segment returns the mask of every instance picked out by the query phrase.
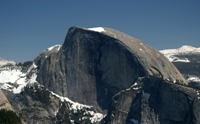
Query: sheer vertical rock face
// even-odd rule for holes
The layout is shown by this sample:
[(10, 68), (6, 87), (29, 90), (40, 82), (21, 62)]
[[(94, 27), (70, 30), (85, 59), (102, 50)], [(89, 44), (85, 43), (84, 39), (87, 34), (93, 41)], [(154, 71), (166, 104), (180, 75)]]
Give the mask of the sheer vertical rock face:
[(104, 111), (107, 115), (102, 122), (116, 124), (138, 122), (148, 124), (156, 123), (160, 124), (189, 122), (187, 123), (199, 123), (198, 117), (200, 116), (196, 109), (198, 109), (199, 102), (196, 98), (196, 92), (191, 88), (187, 88), (177, 84), (186, 84), (185, 80), (176, 68), (161, 54), (141, 41), (118, 31), (108, 28), (104, 28), (105, 31), (99, 32), (91, 31), (83, 28), (73, 27), (69, 29), (69, 30), (64, 43), (58, 52), (50, 54), (48, 58), (38, 59), (36, 62), (38, 66), (38, 72), (37, 81), (49, 89), (58, 94), (69, 98), (74, 101), (93, 106), (100, 112)]
[(65, 40), (65, 42), (59, 52), (55, 54), (51, 54), (51, 56), (44, 61), (43, 65), (40, 69), (38, 76), (38, 81), (43, 84), (51, 90), (61, 95), (66, 96), (75, 101), (90, 105), (99, 106), (104, 109), (106, 109), (112, 96), (118, 92), (123, 89), (129, 88), (135, 81), (139, 77), (145, 75), (145, 70), (139, 62), (137, 57), (130, 53), (130, 51), (123, 47), (119, 40), (100, 33), (73, 27), (69, 31)]

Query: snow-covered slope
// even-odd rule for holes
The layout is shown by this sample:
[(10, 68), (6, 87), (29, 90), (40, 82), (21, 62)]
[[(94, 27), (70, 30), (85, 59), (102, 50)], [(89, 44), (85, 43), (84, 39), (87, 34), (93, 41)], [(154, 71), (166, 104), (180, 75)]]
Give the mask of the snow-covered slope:
[[(92, 110), (92, 106), (90, 106), (78, 103), (79, 102), (74, 102), (68, 98), (66, 97), (59, 96), (59, 95), (52, 92), (50, 93), (55, 96), (61, 100), (62, 102), (66, 102), (65, 101), (71, 104), (70, 110), (74, 112), (73, 113), (77, 112), (79, 110), (84, 110), (82, 109), (86, 110), (86, 109), (88, 110), (84, 113), (82, 114), (86, 115), (88, 114), (92, 117), (88, 118), (92, 123), (96, 123), (102, 120), (104, 116), (102, 113), (98, 113), (98, 112)], [(75, 121), (71, 120), (69, 120), (73, 123)], [(57, 113), (58, 112), (55, 112), (55, 116)]]
[(0, 67), (10, 64), (13, 65), (17, 64), (15, 62), (11, 60), (7, 60), (0, 57)]
[(177, 49), (171, 49), (161, 50), (160, 52), (164, 54), (169, 60), (169, 61), (174, 62), (189, 62), (191, 61), (187, 58), (179, 57), (177, 57), (181, 55), (181, 56), (185, 55), (189, 55), (193, 54), (198, 55), (196, 54), (200, 55), (200, 46), (199, 48), (187, 45), (185, 45)]
[(37, 75), (36, 74), (36, 69), (37, 67), (33, 62), (32, 65), (26, 69), (23, 68), (25, 67), (19, 66), (14, 66), (16, 65), (10, 66), (5, 66), (0, 68), (0, 89), (3, 89), (11, 91), (16, 94), (16, 93), (20, 93), (24, 86), (25, 86), (30, 83), (35, 83)]

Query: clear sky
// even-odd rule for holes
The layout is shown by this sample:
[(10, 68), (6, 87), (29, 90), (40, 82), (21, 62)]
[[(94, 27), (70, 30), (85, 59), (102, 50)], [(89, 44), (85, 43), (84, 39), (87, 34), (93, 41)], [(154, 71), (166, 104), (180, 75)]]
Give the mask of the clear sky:
[(71, 26), (89, 27), (98, 27), (100, 26), (113, 28), (123, 32), (141, 40), (147, 44), (159, 50), (170, 48), (178, 48), (185, 44), (200, 47), (200, 0), (0, 0), (0, 57), (7, 59), (11, 59), (18, 62), (23, 62), (28, 60), (32, 60), (47, 48), (56, 44), (63, 44), (66, 35), (68, 30)]

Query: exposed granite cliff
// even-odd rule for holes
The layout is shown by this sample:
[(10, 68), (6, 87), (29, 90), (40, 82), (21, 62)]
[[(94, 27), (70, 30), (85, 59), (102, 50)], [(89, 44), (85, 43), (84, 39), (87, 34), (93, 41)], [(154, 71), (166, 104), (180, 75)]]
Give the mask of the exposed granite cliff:
[(58, 94), (64, 96), (81, 103), (94, 106), (99, 112), (103, 112), (107, 115), (102, 122), (115, 124), (128, 123), (163, 123), (200, 123), (198, 119), (199, 114), (197, 111), (199, 103), (197, 96), (198, 91), (184, 86), (187, 85), (185, 80), (173, 64), (168, 61), (165, 57), (156, 50), (148, 46), (143, 42), (116, 30), (108, 28), (103, 28), (103, 31), (99, 32), (77, 27), (72, 27), (69, 30), (64, 43), (58, 51), (49, 55), (46, 59), (37, 63), (41, 65), (38, 69), (38, 74), (37, 81), (49, 89)]
[(139, 77), (148, 76), (146, 75), (159, 77), (163, 79), (173, 81), (171, 82), (178, 81), (181, 83), (185, 83), (185, 81), (182, 77), (179, 72), (164, 56), (154, 49), (146, 45), (142, 42), (136, 39), (115, 30), (104, 27), (105, 31), (101, 33), (88, 30), (81, 28), (74, 27), (70, 28), (64, 43), (61, 49), (56, 53), (52, 54), (43, 62), (43, 66), (39, 70), (37, 81), (47, 87), (51, 90), (61, 95), (66, 96), (76, 101), (83, 103), (90, 104), (94, 105), (96, 103), (91, 103), (91, 101), (97, 101), (98, 97), (96, 93), (102, 95), (106, 87), (108, 92), (113, 92), (111, 96), (119, 91), (130, 87), (137, 79)]

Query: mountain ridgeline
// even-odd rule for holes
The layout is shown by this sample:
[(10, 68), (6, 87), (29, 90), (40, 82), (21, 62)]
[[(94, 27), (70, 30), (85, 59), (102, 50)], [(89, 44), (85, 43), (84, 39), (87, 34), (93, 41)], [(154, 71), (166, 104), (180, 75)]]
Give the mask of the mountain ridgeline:
[[(62, 46), (58, 45), (46, 50), (35, 59), (33, 63), (35, 64), (33, 73), (37, 70), (36, 84), (27, 85), (21, 93), (13, 95), (8, 91), (4, 91), (11, 104), (25, 122), (31, 124), (36, 123), (48, 123), (65, 124), (73, 123), (77, 124), (92, 123), (98, 123), (98, 121), (103, 124), (200, 124), (200, 101), (199, 90), (193, 87), (189, 87), (187, 82), (173, 64), (162, 54), (158, 51), (150, 47), (143, 42), (139, 40), (113, 29), (100, 27), (96, 28), (89, 28), (71, 27), (68, 32), (64, 42)], [(76, 108), (75, 112), (73, 108), (73, 104), (80, 103), (83, 109)], [(96, 116), (100, 117), (100, 112), (103, 116), (97, 121), (91, 116)], [(75, 102), (65, 101), (63, 101), (69, 99)], [(93, 115), (90, 113), (98, 113)]]

